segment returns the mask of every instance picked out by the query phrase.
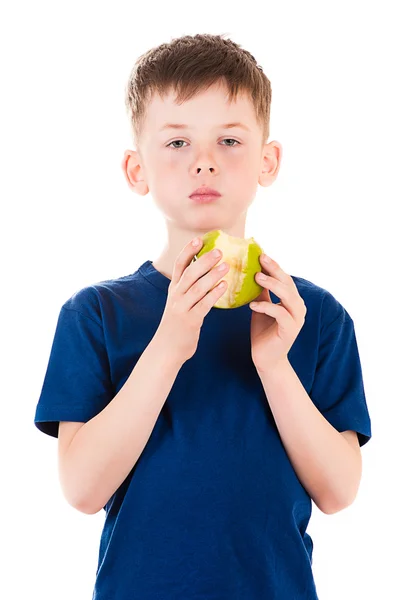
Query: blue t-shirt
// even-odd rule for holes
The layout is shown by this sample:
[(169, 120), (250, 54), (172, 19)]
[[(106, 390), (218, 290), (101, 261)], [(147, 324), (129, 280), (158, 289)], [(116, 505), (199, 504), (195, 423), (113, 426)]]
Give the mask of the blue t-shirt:
[[(318, 598), (312, 571), (313, 542), (306, 530), (312, 511), (312, 500), (299, 480), (282, 443), (262, 385), (251, 358), (250, 333), (251, 308), (247, 305), (231, 310), (212, 308), (203, 321), (196, 354), (181, 367), (145, 448), (124, 482), (104, 506), (105, 520), (100, 542), (93, 600), (312, 600)], [(155, 334), (164, 311), (170, 279), (156, 270), (148, 259), (133, 274), (87, 286), (70, 297), (61, 308), (34, 422), (38, 430), (57, 438), (59, 421), (87, 422), (105, 408), (123, 386), (139, 358)], [(331, 293), (303, 278), (292, 276), (307, 309), (305, 322), (289, 353), (289, 361), (318, 410), (339, 431), (356, 430), (361, 447), (371, 438), (371, 424), (365, 396), (353, 319)], [(271, 292), (272, 302), (281, 300)]]

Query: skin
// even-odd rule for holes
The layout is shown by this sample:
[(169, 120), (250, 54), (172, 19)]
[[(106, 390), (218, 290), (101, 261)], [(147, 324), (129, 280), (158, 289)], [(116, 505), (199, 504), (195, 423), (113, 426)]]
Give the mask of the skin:
[[(159, 257), (153, 261), (153, 266), (171, 280), (175, 261), (182, 248), (194, 238), (214, 229), (223, 229), (227, 234), (239, 237), (246, 237), (245, 230), (247, 212), (255, 197), (258, 184), (264, 187), (270, 186), (276, 180), (280, 167), (283, 147), (276, 140), (262, 145), (262, 131), (256, 120), (255, 108), (247, 94), (240, 94), (234, 102), (228, 103), (227, 87), (220, 81), (183, 104), (176, 105), (173, 91), (162, 100), (158, 93), (154, 95), (148, 105), (142, 133), (137, 150), (125, 149), (122, 168), (129, 186), (135, 193), (144, 196), (150, 192), (156, 204), (165, 217), (167, 229), (167, 242)], [(188, 196), (201, 185), (207, 185), (219, 191), (223, 195), (209, 205), (197, 205)], [(190, 129), (157, 131), (166, 123), (185, 123), (191, 125)], [(249, 126), (249, 132), (240, 128), (221, 129), (219, 124), (241, 122)]]

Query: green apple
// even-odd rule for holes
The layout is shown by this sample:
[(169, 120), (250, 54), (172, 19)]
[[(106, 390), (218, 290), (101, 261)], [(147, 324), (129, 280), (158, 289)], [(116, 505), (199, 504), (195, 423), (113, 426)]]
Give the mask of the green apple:
[[(205, 253), (217, 248), (222, 251), (222, 256), (219, 262), (215, 266), (222, 262), (227, 262), (230, 266), (229, 271), (221, 278), (227, 282), (227, 287), (224, 293), (218, 300), (214, 306), (216, 308), (226, 309), (237, 308), (249, 303), (259, 296), (263, 289), (257, 282), (255, 278), (257, 272), (261, 272), (260, 257), (264, 252), (260, 245), (255, 241), (253, 237), (246, 239), (229, 235), (219, 229), (207, 232), (202, 238), (203, 242), (202, 248), (194, 257), (192, 262), (196, 261)], [(215, 285), (219, 283), (218, 279)]]

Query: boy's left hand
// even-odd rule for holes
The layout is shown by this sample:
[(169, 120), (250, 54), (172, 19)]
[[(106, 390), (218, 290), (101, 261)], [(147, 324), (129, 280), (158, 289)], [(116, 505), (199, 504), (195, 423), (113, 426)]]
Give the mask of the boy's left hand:
[[(299, 333), (305, 321), (306, 306), (291, 276), (284, 272), (275, 261), (265, 262), (263, 254), (259, 259), (263, 274), (267, 276), (265, 282), (260, 278), (261, 273), (257, 273), (256, 280), (264, 289), (256, 299), (259, 303), (253, 309), (250, 302), (250, 307), (253, 311), (251, 318), (251, 349), (252, 359), (258, 371), (266, 371), (283, 362), (288, 360), (288, 353)], [(282, 301), (274, 305), (270, 297), (269, 289)]]

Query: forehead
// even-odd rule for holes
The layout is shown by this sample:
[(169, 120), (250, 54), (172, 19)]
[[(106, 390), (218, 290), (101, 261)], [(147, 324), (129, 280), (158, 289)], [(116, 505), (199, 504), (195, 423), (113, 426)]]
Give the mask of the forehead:
[(159, 134), (166, 123), (177, 123), (186, 124), (190, 130), (220, 128), (221, 124), (236, 122), (241, 122), (251, 130), (255, 129), (257, 125), (255, 112), (252, 101), (247, 93), (239, 92), (235, 100), (229, 101), (227, 88), (220, 84), (214, 84), (206, 90), (202, 90), (188, 100), (180, 104), (176, 103), (176, 91), (171, 89), (163, 98), (155, 91), (147, 105), (144, 130), (152, 134)]

